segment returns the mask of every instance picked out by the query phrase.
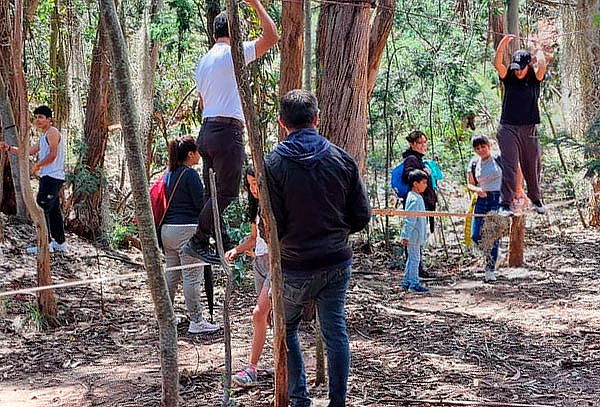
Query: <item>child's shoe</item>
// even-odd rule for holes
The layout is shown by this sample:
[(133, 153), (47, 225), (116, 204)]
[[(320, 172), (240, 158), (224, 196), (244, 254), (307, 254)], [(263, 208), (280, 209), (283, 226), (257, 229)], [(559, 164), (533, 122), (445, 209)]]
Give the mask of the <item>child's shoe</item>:
[(430, 290), (427, 288), (419, 284), (420, 285), (415, 285), (410, 287), (408, 292), (422, 294), (430, 293)]
[(232, 378), (232, 382), (237, 385), (241, 387), (252, 387), (257, 385), (258, 383), (257, 377), (257, 373), (256, 369), (249, 366), (237, 372)]
[(486, 269), (485, 272), (485, 281), (488, 282), (492, 282), (496, 281), (496, 279), (495, 274), (493, 269)]

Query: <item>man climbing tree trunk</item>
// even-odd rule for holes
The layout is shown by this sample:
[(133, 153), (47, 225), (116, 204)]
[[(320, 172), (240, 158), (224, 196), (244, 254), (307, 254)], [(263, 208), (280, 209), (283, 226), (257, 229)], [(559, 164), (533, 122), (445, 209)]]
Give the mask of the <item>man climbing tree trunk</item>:
[[(74, 233), (89, 239), (95, 240), (103, 235), (102, 203), (103, 195), (102, 186), (104, 182), (103, 173), (105, 153), (108, 140), (108, 112), (110, 81), (110, 56), (108, 39), (102, 17), (99, 17), (93, 51), (89, 83), (93, 86), (89, 87), (84, 127), (82, 155), (75, 167), (72, 202), (73, 214), (70, 218), (69, 226)], [(93, 189), (83, 188), (82, 184), (90, 185), (90, 176), (93, 180)]]
[(179, 398), (179, 378), (177, 356), (177, 337), (175, 317), (167, 289), (153, 218), (151, 211), (141, 141), (139, 135), (139, 117), (134, 100), (126, 45), (113, 0), (100, 0), (100, 7), (109, 39), (117, 90), (119, 95), (121, 123), (123, 130), (129, 171), (135, 204), (135, 210), (149, 286), (155, 308), (160, 337), (162, 385), (162, 405), (166, 407), (177, 406)]

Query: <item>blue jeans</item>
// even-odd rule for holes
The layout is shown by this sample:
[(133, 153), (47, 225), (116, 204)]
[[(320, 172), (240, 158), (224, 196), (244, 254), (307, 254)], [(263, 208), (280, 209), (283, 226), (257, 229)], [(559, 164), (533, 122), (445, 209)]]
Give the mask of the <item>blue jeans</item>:
[[(488, 192), (485, 198), (478, 197), (475, 205), (474, 212), (476, 214), (487, 214), (488, 212), (498, 210), (500, 205), (500, 191), (492, 191)], [(498, 256), (499, 244), (499, 240), (496, 240), (493, 245), (492, 249), (486, 255), (486, 269), (494, 270)], [(471, 237), (473, 241), (479, 245), (481, 241), (481, 232), (485, 218), (473, 218)]]
[(408, 287), (414, 287), (420, 285), (419, 274), (419, 267), (421, 263), (421, 251), (422, 249), (420, 244), (412, 244), (409, 242), (407, 249), (407, 259), (405, 267), (405, 275), (403, 283), (403, 286)]
[(299, 323), (303, 313), (303, 308), (311, 299), (315, 299), (320, 320), (321, 330), (327, 350), (330, 407), (344, 407), (346, 396), (350, 362), (349, 338), (347, 333), (345, 317), (345, 299), (352, 268), (348, 266), (301, 276), (284, 274), (284, 302), (286, 322), (286, 338), (288, 350), (287, 358), (288, 368), (288, 390), (291, 407), (311, 407), (311, 401), (308, 394), (306, 382), (306, 375), (297, 333)]

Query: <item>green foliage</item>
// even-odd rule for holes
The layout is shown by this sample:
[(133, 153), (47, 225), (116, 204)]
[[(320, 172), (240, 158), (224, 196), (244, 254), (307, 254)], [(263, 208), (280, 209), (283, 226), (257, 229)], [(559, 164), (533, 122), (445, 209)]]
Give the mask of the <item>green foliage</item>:
[(133, 225), (128, 225), (120, 223), (117, 219), (114, 219), (113, 225), (113, 229), (109, 237), (109, 243), (112, 248), (116, 249), (125, 248), (129, 248), (128, 237), (132, 236), (137, 234), (137, 227)]
[(26, 321), (30, 322), (34, 326), (37, 331), (42, 331), (49, 328), (48, 322), (44, 316), (35, 304), (27, 304), (26, 307), (27, 308), (26, 315)]

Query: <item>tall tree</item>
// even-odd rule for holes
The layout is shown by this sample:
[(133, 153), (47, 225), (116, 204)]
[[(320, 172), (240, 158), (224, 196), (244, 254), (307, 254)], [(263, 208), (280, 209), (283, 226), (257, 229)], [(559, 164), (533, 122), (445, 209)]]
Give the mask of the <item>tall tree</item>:
[(139, 136), (140, 126), (129, 69), (128, 52), (113, 0), (100, 0), (100, 8), (109, 39), (112, 58), (112, 65), (119, 97), (120, 114), (127, 157), (127, 163), (135, 204), (135, 209), (148, 283), (152, 297), (159, 329), (162, 382), (162, 402), (165, 407), (177, 406), (179, 398), (179, 376), (177, 358), (177, 334), (175, 317), (167, 289), (158, 243), (151, 210), (141, 140)]
[(67, 46), (69, 31), (63, 29), (64, 21), (66, 14), (64, 0), (55, 0), (51, 18), (50, 53), (49, 61), (53, 76), (52, 85), (52, 103), (54, 126), (62, 130), (68, 125), (70, 113), (70, 102), (68, 89), (70, 85), (69, 69), (68, 68), (69, 50)]
[(358, 3), (345, 0), (334, 4), (324, 4), (321, 9), (317, 32), (317, 96), (320, 102), (321, 113), (320, 132), (333, 142), (346, 150), (357, 160), (360, 169), (364, 172), (365, 166), (367, 135), (367, 109), (368, 99), (373, 87), (381, 58), (391, 27), (396, 0), (380, 0), (372, 26), (370, 3)]
[(111, 65), (108, 38), (102, 16), (99, 17), (96, 33), (96, 40), (93, 48), (86, 111), (81, 155), (75, 168), (73, 179), (73, 191), (72, 202), (73, 216), (69, 217), (68, 225), (71, 230), (80, 236), (95, 240), (103, 235), (102, 202), (106, 198), (102, 188), (104, 181), (104, 162), (109, 133), (108, 128), (108, 113)]

